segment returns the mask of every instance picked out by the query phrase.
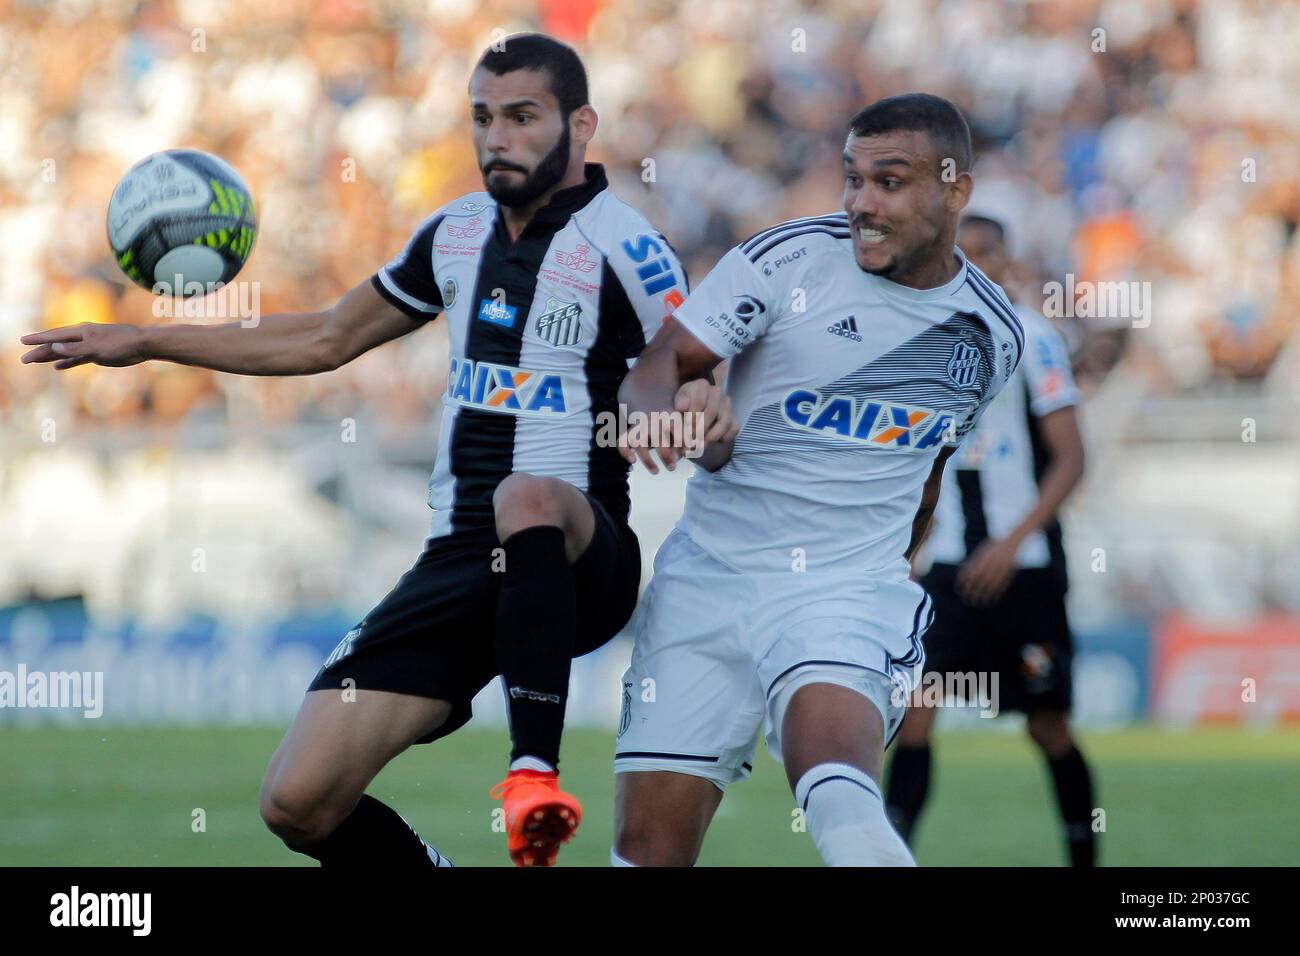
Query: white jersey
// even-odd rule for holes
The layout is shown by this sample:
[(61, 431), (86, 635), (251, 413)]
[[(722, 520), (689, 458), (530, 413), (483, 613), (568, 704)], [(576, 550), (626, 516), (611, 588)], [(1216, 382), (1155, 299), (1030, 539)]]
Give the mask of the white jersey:
[(862, 271), (854, 257), (845, 213), (789, 221), (757, 235), (731, 250), (675, 313), (675, 318), (720, 357), (735, 356), (726, 385), (741, 426), (731, 460), (714, 474), (698, 469), (689, 483), (681, 528), (701, 547), (735, 571), (862, 572), (905, 581), (909, 570), (905, 555), (924, 485), (940, 449), (965, 435), (1020, 362), (1025, 332), (1006, 296), (958, 251), (961, 267), (952, 280), (938, 288), (917, 291)]
[[(1045, 317), (1029, 308), (1017, 307), (1026, 335), (1025, 357), (1018, 371), (947, 465), (943, 479), (943, 488), (926, 551), (936, 563), (958, 565), (986, 538), (1000, 539), (1010, 533), (1034, 506), (1039, 494), (1037, 483), (1047, 463), (1035, 421), (1057, 410), (1079, 404), (1064, 340)], [(1052, 567), (1064, 576), (1059, 526), (1054, 520), (1048, 527), (1028, 535), (1017, 552), (1017, 565), (1023, 568)]]

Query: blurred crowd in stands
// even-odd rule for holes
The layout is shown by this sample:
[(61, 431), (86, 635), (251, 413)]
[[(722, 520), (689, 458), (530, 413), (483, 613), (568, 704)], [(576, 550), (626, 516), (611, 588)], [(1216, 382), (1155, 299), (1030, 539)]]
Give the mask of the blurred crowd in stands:
[(158, 363), (121, 370), (20, 367), (18, 335), (77, 321), (155, 322), (150, 294), (128, 284), (109, 256), (103, 223), (108, 196), (124, 170), (154, 150), (183, 146), (216, 152), (240, 170), (260, 203), (261, 235), (241, 279), (260, 283), (261, 312), (322, 309), (393, 256), (422, 218), (445, 201), (482, 184), (470, 144), (466, 88), (473, 62), (494, 36), (537, 29), (573, 43), (587, 62), (600, 126), (592, 158), (606, 163), (616, 190), (668, 235), (698, 282), (730, 245), (775, 221), (839, 208), (839, 157), (848, 118), (873, 98), (921, 89), (954, 99), (969, 118), (978, 156), (973, 210), (1004, 219), (1019, 263), (1014, 292), (1033, 306), (1052, 281), (1150, 283), (1151, 325), (1136, 329), (1128, 319), (1062, 319), (1085, 385), (1092, 389), (1118, 363), (1129, 363), (1156, 394), (1278, 386), (1280, 359), (1294, 349), (1300, 300), (1300, 114), (1290, 97), (1300, 86), (1300, 4), (1259, 0), (763, 0), (371, 0), (0, 0), (0, 424), (30, 432), (46, 417), (88, 425), (177, 425), (193, 419), (240, 422), (338, 421), (364, 403), (387, 420), (417, 422), (428, 417), (444, 386), (444, 338), (438, 323), (333, 374), (294, 380), (248, 379)]

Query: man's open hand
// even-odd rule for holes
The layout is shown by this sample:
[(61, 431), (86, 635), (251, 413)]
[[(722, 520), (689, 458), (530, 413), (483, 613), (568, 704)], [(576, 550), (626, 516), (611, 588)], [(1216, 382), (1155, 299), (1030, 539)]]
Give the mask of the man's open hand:
[(77, 325), (57, 328), (23, 336), (20, 341), (25, 345), (38, 346), (21, 356), (22, 363), (54, 363), (54, 369), (63, 370), (90, 363), (111, 367), (122, 367), (136, 364), (147, 358), (142, 350), (142, 330), (135, 325), (117, 324), (81, 323)]

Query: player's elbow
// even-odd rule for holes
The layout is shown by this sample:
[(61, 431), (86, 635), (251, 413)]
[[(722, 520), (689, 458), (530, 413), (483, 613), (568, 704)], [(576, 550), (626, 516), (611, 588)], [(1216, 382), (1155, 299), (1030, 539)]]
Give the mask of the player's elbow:
[(1072, 484), (1082, 480), (1086, 467), (1086, 454), (1083, 442), (1077, 435), (1071, 439), (1061, 443), (1052, 452), (1053, 463), (1071, 478)]
[(328, 314), (318, 316), (305, 357), (305, 375), (335, 370), (348, 362), (347, 345), (340, 330), (328, 320)]

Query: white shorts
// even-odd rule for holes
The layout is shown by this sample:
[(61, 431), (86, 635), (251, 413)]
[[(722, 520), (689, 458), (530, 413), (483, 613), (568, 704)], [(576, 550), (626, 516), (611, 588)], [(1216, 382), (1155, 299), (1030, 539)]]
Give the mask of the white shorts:
[(635, 642), (631, 663), (623, 678), (623, 695), (615, 764), (615, 772), (670, 770), (705, 777), (721, 788), (750, 774), (760, 726), (765, 725), (768, 750), (781, 761), (780, 733), (786, 706), (796, 690), (810, 683), (834, 683), (860, 692), (875, 704), (884, 718), (887, 745), (895, 736), (924, 663), (921, 638), (932, 614), (929, 598), (916, 582), (816, 573), (739, 573), (701, 549), (684, 531), (675, 528), (656, 555), (654, 575), (633, 623)]

